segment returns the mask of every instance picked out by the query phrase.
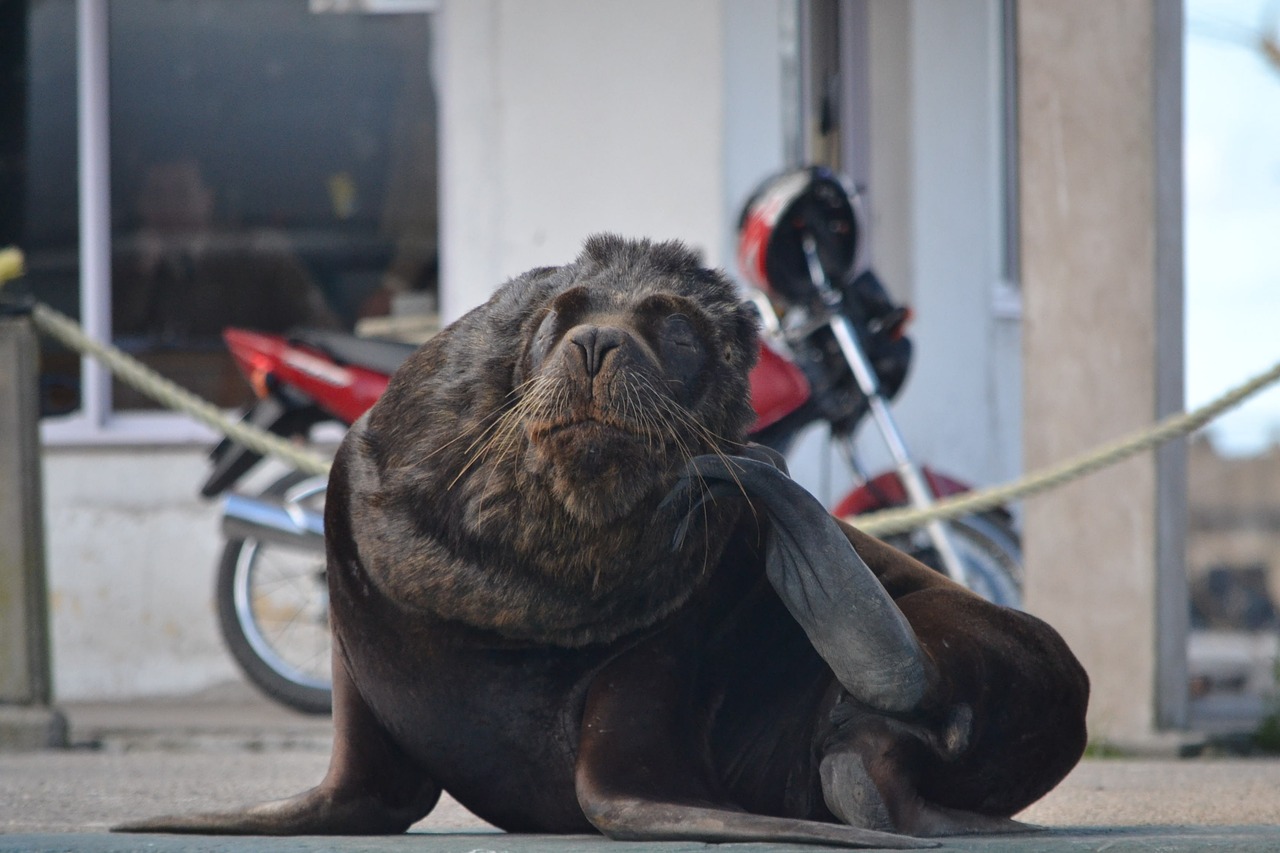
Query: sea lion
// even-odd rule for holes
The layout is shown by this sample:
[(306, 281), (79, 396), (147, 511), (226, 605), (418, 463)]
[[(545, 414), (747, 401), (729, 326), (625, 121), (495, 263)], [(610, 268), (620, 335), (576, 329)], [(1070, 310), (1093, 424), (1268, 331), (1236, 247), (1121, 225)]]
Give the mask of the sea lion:
[(228, 813), (157, 819), (119, 827), (126, 831), (278, 834), (399, 833), (428, 813), (443, 790), (492, 824), (515, 832), (602, 833), (613, 838), (793, 842), (882, 847), (922, 846), (916, 836), (1022, 829), (1008, 818), (1047, 792), (1075, 765), (1085, 745), (1086, 675), (1056, 631), (1028, 614), (992, 605), (903, 554), (839, 521), (786, 475), (776, 454), (743, 442), (751, 416), (747, 379), (758, 346), (755, 318), (728, 279), (681, 245), (596, 236), (572, 264), (524, 273), (417, 351), (343, 441), (331, 474), (325, 521), (334, 646), (334, 743), (330, 769), (319, 786), (296, 797)]

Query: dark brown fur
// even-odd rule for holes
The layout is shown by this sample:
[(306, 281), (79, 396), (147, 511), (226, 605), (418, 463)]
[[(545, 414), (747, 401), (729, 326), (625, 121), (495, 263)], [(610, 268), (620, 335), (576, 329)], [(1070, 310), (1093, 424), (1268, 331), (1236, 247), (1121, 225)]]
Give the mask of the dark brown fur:
[[(752, 417), (745, 375), (756, 357), (755, 321), (724, 277), (699, 266), (696, 256), (676, 243), (649, 245), (604, 236), (590, 241), (578, 262), (562, 268), (535, 270), (507, 284), (486, 305), (470, 313), (425, 346), (398, 373), (370, 417), (361, 443), (379, 470), (361, 529), (359, 548), (374, 581), (404, 605), (510, 637), (567, 646), (606, 641), (650, 625), (683, 602), (718, 556), (704, 539), (673, 560), (667, 542), (647, 532), (656, 507), (690, 456), (738, 446)], [(540, 326), (554, 336), (588, 318), (607, 318), (637, 332), (596, 378), (594, 396), (574, 347), (559, 347), (535, 375), (530, 362)], [(650, 309), (679, 309), (690, 318), (706, 352), (696, 388), (669, 385), (654, 366), (654, 350), (661, 343)], [(556, 398), (527, 410), (537, 376), (554, 382)]]
[[(573, 264), (523, 274), (420, 350), (395, 376), (384, 398), (350, 432), (334, 464), (325, 519), (334, 635), (334, 757), (322, 785), (293, 799), (227, 814), (161, 819), (126, 828), (149, 831), (306, 833), (397, 832), (428, 812), (444, 789), (481, 817), (513, 831), (601, 832), (620, 838), (801, 842), (902, 847), (918, 843), (883, 831), (929, 834), (1017, 829), (1006, 818), (1045, 793), (1071, 769), (1083, 750), (1088, 679), (1056, 632), (1031, 616), (991, 605), (899, 552), (834, 520), (768, 464), (745, 468), (724, 459), (725, 483), (704, 503), (685, 475), (694, 456), (771, 457), (742, 443), (750, 417), (747, 376), (758, 346), (753, 318), (728, 281), (681, 246), (597, 236)], [(903, 705), (878, 705), (874, 692), (857, 699), (812, 639), (834, 620), (806, 618), (808, 602), (783, 588), (796, 570), (822, 585), (852, 571), (905, 628), (923, 686)], [(867, 645), (835, 624), (835, 652)]]

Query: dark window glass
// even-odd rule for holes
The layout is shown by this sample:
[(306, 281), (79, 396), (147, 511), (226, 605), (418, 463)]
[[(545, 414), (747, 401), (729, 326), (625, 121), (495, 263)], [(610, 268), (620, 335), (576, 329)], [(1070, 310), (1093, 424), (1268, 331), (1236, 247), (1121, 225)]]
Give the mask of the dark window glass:
[[(297, 326), (355, 327), (360, 318), (386, 313), (396, 293), (436, 291), (436, 160), (434, 96), (429, 72), (430, 18), (425, 14), (314, 14), (305, 0), (119, 0), (109, 5), (109, 30), (113, 336), (115, 343), (203, 397), (226, 407), (246, 402), (249, 391), (225, 352), (219, 333), (228, 324), (278, 332)], [(75, 316), (78, 310), (75, 96), (75, 3), (71, 0), (33, 2), (29, 15), (28, 159), (24, 241), (36, 296)], [(78, 406), (78, 359), (51, 346), (45, 354), (47, 410)], [(118, 383), (112, 391), (115, 409), (148, 408), (151, 402)]]

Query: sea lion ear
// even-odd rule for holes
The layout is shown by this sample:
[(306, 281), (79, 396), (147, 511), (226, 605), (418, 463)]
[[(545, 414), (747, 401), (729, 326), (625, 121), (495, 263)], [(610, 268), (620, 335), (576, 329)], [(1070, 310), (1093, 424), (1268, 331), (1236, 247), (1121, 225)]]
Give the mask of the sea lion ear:
[(754, 367), (759, 355), (760, 339), (760, 321), (758, 313), (749, 303), (739, 302), (718, 322), (726, 362), (747, 371)]

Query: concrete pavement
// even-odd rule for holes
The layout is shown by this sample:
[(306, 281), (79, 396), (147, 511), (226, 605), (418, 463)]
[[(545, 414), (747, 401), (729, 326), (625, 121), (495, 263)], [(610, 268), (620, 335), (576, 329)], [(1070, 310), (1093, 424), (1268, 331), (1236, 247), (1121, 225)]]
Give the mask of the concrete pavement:
[[(316, 784), (328, 763), (329, 720), (301, 716), (276, 707), (239, 685), (198, 696), (115, 704), (66, 704), (73, 749), (0, 755), (0, 853), (11, 851), (255, 851), (407, 851), (439, 853), (631, 850), (640, 846), (590, 837), (530, 837), (498, 833), (448, 799), (406, 837), (269, 839), (112, 835), (106, 829), (122, 820), (155, 814), (227, 807), (286, 796)], [(1053, 792), (1018, 817), (1048, 829), (1031, 835), (943, 840), (943, 851), (1211, 850), (1280, 851), (1280, 759), (1087, 759)], [(665, 853), (709, 849), (697, 843), (644, 844), (643, 849)], [(724, 849), (803, 850), (802, 846), (732, 845)]]
[[(593, 836), (525, 836), (496, 834), (414, 833), (395, 837), (277, 839), (114, 835), (0, 836), (0, 853), (134, 853), (143, 849), (149, 853), (244, 853), (251, 850), (266, 853), (469, 853), (650, 853), (706, 853), (710, 851), (757, 851), (773, 853), (808, 853), (829, 848), (794, 845), (739, 844), (715, 845), (690, 842), (614, 842)], [(1014, 853), (1021, 851), (1080, 853), (1084, 851), (1181, 853), (1185, 851), (1221, 851), (1225, 853), (1274, 853), (1277, 849), (1277, 832), (1262, 828), (1207, 829), (1203, 828), (1150, 829), (1146, 828), (1105, 829), (1089, 828), (1074, 830), (1056, 830), (1031, 836), (992, 838), (945, 839), (937, 849), (942, 853)]]

